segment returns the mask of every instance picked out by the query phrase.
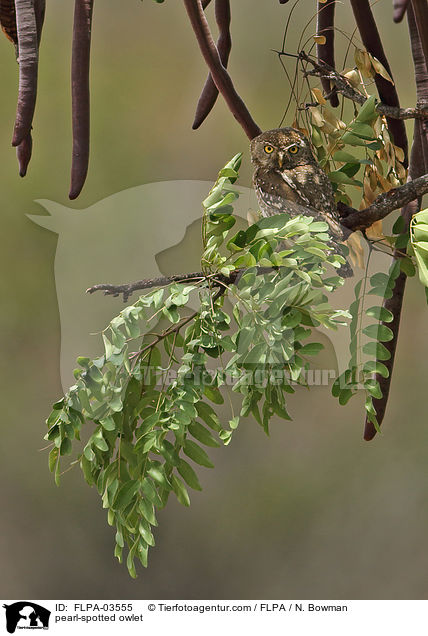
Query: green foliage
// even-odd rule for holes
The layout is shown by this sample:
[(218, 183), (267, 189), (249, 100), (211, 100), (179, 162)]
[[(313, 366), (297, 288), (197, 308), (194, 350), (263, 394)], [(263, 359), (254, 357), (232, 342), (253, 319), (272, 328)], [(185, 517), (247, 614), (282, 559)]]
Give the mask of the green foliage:
[[(352, 205), (349, 189), (350, 185), (360, 191), (363, 206), (367, 208), (377, 195), (405, 182), (406, 172), (402, 164), (404, 157), (403, 150), (395, 146), (391, 141), (386, 119), (376, 111), (376, 97), (371, 95), (359, 109), (354, 104), (355, 116), (348, 124), (340, 120), (328, 106), (319, 89), (312, 89), (313, 95), (320, 105), (310, 107), (306, 117), (306, 124), (310, 132), (303, 128), (302, 130), (311, 137), (317, 159), (328, 175), (335, 191), (336, 200)], [(297, 122), (300, 115), (297, 111), (295, 126), (299, 127)]]
[(411, 222), (411, 244), (416, 261), (420, 281), (424, 286), (428, 288), (428, 208), (414, 215)]
[[(204, 251), (202, 258), (203, 277), (190, 283), (176, 283), (149, 292), (121, 311), (103, 332), (104, 354), (95, 360), (79, 356), (75, 383), (65, 396), (55, 404), (48, 420), (47, 438), (52, 444), (48, 463), (58, 485), (61, 458), (72, 453), (77, 445), (77, 459), (87, 483), (96, 487), (108, 514), (108, 523), (116, 528), (115, 556), (122, 562), (124, 548), (128, 550), (126, 562), (130, 575), (136, 577), (135, 558), (146, 567), (149, 547), (154, 545), (153, 528), (156, 524), (156, 511), (164, 507), (171, 493), (186, 507), (191, 502), (188, 489), (201, 490), (196, 468), (213, 466), (208, 449), (229, 444), (241, 418), (254, 417), (267, 434), (273, 414), (290, 420), (286, 398), (298, 383), (305, 386), (309, 360), (322, 349), (322, 344), (307, 341), (314, 327), (323, 326), (333, 330), (344, 323), (349, 313), (331, 308), (326, 296), (344, 282), (334, 271), (345, 261), (342, 256), (332, 253), (326, 224), (307, 217), (289, 218), (285, 213), (259, 222), (234, 234), (233, 202), (239, 194), (233, 189), (242, 157), (238, 154), (224, 167), (204, 203), (203, 227)], [(226, 399), (231, 415), (221, 422), (214, 408)], [(79, 444), (82, 427), (90, 431), (88, 440)], [(198, 305), (196, 312), (186, 307), (190, 298)], [(156, 323), (161, 319), (169, 325), (156, 332)], [(234, 306), (230, 313), (224, 307), (225, 297)], [(241, 405), (235, 412), (237, 398)]]

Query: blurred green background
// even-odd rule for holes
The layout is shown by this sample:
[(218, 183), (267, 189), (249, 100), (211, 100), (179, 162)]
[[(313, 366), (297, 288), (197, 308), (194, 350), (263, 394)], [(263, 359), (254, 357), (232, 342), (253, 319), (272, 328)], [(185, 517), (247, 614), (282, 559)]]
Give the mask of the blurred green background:
[[(1, 209), (2, 221), (1, 329), (2, 447), (1, 473), (2, 511), (0, 522), (2, 598), (202, 599), (249, 598), (427, 598), (428, 591), (426, 539), (428, 526), (428, 430), (425, 413), (427, 317), (423, 291), (415, 280), (409, 280), (389, 408), (382, 433), (371, 443), (362, 442), (362, 401), (358, 398), (342, 409), (325, 386), (297, 393), (289, 402), (294, 422), (276, 422), (268, 439), (254, 421), (242, 424), (230, 447), (212, 451), (215, 470), (200, 470), (203, 493), (192, 493), (191, 509), (184, 509), (173, 499), (159, 516), (156, 547), (150, 555), (149, 568), (134, 581), (113, 557), (114, 538), (96, 491), (87, 487), (78, 469), (66, 474), (59, 490), (47, 470), (47, 452), (40, 452), (51, 403), (62, 394), (59, 375), (60, 327), (53, 270), (57, 236), (31, 223), (24, 215), (42, 213), (34, 199), (47, 198), (81, 209), (119, 190), (151, 181), (178, 179), (213, 179), (221, 166), (236, 152), (245, 151), (241, 184), (250, 185), (248, 141), (220, 99), (200, 131), (191, 131), (195, 104), (207, 73), (181, 3), (170, 0), (159, 6), (150, 0), (105, 0), (95, 3), (92, 60), (92, 138), (90, 171), (84, 193), (73, 205), (67, 201), (71, 152), (69, 75), (73, 3), (63, 0), (48, 3), (40, 64), (39, 93), (34, 128), (34, 153), (27, 178), (20, 179), (10, 142), (16, 103), (17, 71), (12, 44), (0, 37), (0, 69), (3, 93), (0, 102)], [(262, 128), (277, 127), (290, 90), (272, 48), (279, 48), (291, 4), (237, 0), (233, 1), (233, 48), (230, 67), (236, 85)], [(392, 24), (390, 0), (380, 0), (375, 8), (403, 105), (414, 104), (414, 90), (406, 25)], [(287, 48), (294, 51), (298, 35), (315, 9), (315, 2), (302, 1), (295, 12)], [(353, 32), (349, 9), (346, 2), (336, 10), (342, 29)], [(341, 61), (347, 40), (338, 36)]]

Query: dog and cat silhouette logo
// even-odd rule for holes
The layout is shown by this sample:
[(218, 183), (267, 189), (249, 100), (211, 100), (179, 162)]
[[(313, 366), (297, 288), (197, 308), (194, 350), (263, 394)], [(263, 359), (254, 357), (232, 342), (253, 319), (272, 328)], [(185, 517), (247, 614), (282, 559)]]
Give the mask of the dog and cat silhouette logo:
[(4, 604), (6, 615), (6, 628), (9, 633), (15, 633), (15, 629), (48, 629), (50, 616), (51, 612), (45, 608), (35, 603), (26, 601), (21, 601), (8, 605)]

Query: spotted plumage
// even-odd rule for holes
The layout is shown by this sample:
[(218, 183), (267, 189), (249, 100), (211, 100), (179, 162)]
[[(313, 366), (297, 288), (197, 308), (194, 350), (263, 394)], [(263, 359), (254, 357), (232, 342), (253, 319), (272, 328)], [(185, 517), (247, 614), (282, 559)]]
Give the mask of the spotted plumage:
[[(345, 237), (335, 203), (333, 190), (330, 180), (318, 164), (314, 156), (308, 139), (298, 130), (289, 127), (267, 131), (251, 140), (251, 157), (254, 168), (253, 182), (262, 215), (268, 217), (285, 211), (293, 216), (301, 214), (312, 216), (327, 223), (334, 248), (341, 252), (338, 242), (343, 241)], [(342, 276), (351, 276), (353, 272), (347, 263), (339, 270)]]

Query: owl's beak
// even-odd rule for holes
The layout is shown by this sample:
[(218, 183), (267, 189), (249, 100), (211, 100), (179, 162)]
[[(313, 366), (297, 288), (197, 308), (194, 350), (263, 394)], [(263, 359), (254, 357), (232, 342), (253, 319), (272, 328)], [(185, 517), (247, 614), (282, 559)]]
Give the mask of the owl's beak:
[(279, 152), (277, 156), (278, 156), (278, 162), (279, 168), (282, 168), (283, 164), (283, 162), (284, 154), (281, 152)]

